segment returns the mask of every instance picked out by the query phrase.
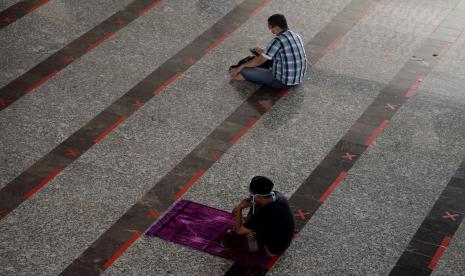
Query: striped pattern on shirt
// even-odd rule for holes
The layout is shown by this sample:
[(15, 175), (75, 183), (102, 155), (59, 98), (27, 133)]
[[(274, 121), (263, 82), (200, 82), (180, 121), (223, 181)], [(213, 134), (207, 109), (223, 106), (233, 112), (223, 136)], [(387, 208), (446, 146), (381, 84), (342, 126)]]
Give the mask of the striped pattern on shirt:
[(266, 58), (273, 61), (272, 71), (275, 78), (287, 85), (295, 85), (302, 82), (307, 69), (307, 60), (302, 39), (298, 34), (290, 30), (286, 30), (275, 37), (269, 44), (262, 55)]

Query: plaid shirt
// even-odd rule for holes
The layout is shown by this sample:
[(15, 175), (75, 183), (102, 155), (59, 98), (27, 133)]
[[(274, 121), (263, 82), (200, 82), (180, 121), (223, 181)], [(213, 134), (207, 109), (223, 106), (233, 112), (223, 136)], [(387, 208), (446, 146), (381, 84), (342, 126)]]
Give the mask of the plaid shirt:
[(290, 30), (286, 30), (271, 40), (269, 44), (262, 55), (266, 58), (273, 61), (272, 71), (275, 78), (287, 85), (295, 85), (302, 82), (307, 68), (307, 60), (302, 40), (299, 35)]

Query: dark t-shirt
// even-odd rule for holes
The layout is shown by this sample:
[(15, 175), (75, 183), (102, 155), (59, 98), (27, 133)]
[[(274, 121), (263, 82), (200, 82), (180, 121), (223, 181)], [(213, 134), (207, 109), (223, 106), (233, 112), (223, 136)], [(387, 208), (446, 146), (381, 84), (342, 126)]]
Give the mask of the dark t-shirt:
[(255, 213), (244, 223), (244, 227), (251, 230), (256, 233), (256, 237), (259, 242), (263, 243), (270, 252), (277, 255), (282, 254), (289, 246), (292, 240), (294, 233), (294, 218), (286, 198), (280, 192), (276, 192), (276, 201), (267, 204), (260, 208), (256, 209)]

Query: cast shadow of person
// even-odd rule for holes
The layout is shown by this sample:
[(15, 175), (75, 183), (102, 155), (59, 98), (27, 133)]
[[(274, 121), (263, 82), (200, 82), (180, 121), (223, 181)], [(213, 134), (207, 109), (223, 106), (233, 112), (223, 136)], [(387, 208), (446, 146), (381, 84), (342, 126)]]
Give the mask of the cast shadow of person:
[[(249, 106), (256, 110), (258, 114), (263, 113), (261, 118), (263, 125), (268, 129), (276, 130), (293, 119), (299, 112), (302, 107), (306, 93), (305, 89), (305, 81), (302, 84), (289, 88), (287, 93), (285, 95), (274, 100), (267, 101), (266, 104), (271, 106), (264, 107), (256, 104), (249, 104)], [(275, 93), (277, 96), (280, 92), (280, 89), (266, 87), (249, 82), (238, 82), (231, 79), (230, 84), (238, 94), (239, 97), (245, 101), (247, 101), (257, 93)], [(270, 108), (264, 113), (263, 112), (263, 108)], [(250, 94), (243, 91), (255, 91)], [(266, 116), (262, 116), (266, 114), (269, 114)]]

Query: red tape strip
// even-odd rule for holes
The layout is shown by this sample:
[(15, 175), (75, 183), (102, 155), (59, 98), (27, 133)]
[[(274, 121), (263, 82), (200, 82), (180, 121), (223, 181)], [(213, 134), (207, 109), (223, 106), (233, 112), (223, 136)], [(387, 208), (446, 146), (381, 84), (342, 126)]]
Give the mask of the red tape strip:
[(37, 82), (25, 90), (26, 93), (30, 93), (31, 92), (45, 82), (49, 79), (56, 75), (56, 74), (60, 72), (57, 70), (55, 70), (46, 76), (42, 78)]
[(210, 52), (215, 48), (230, 35), (228, 34), (230, 33), (226, 33), (221, 36), (221, 37), (216, 40), (209, 46), (204, 50), (205, 53), (209, 53)]
[(236, 136), (230, 141), (231, 144), (235, 144), (238, 140), (240, 140), (243, 135), (251, 128), (253, 127), (253, 126), (258, 120), (257, 118), (253, 118)]
[(441, 257), (447, 246), (448, 245), (451, 238), (450, 236), (445, 236), (435, 254), (432, 260), (428, 266), (429, 269), (433, 270), (437, 264), (437, 263)]
[(388, 120), (384, 120), (380, 125), (374, 132), (370, 137), (366, 143), (364, 144), (368, 146), (369, 145), (372, 143), (383, 129), (385, 127), (389, 124), (390, 121)]
[(273, 256), (271, 260), (264, 266), (269, 270), (275, 265), (278, 260), (279, 260), (280, 256)]
[(24, 195), (22, 197), (23, 201), (27, 199), (39, 190), (49, 182), (61, 172), (63, 170), (60, 168), (58, 168), (42, 181), (32, 189)]
[(136, 232), (120, 249), (103, 265), (104, 269), (108, 269), (128, 248), (142, 235), (142, 232), (138, 231), (136, 231)]
[(173, 196), (173, 199), (176, 200), (180, 199), (195, 183), (199, 179), (201, 178), (206, 171), (207, 170), (201, 170), (197, 172), (177, 194)]
[(344, 171), (342, 171), (336, 179), (319, 199), (320, 202), (324, 202), (329, 196), (344, 179), (347, 176), (348, 172)]
[(409, 89), (404, 96), (407, 98), (411, 97), (416, 91), (425, 77), (423, 76), (416, 80), (416, 81)]
[(91, 45), (84, 50), (87, 52), (89, 52), (110, 38), (114, 35), (114, 32), (111, 32), (109, 33), (102, 38), (96, 42), (91, 44)]
[(327, 47), (323, 49), (322, 54), (326, 54), (336, 47), (338, 43), (339, 43), (343, 36), (341, 35), (340, 35), (333, 40)]
[(263, 3), (252, 12), (251, 11), (250, 16), (254, 16), (258, 14), (261, 10), (271, 2), (271, 0), (268, 0)]
[(30, 8), (25, 12), (29, 13), (37, 9), (48, 2), (49, 2), (49, 0), (45, 0), (37, 4), (31, 8)]
[(126, 117), (121, 117), (118, 121), (109, 128), (106, 130), (96, 138), (95, 138), (94, 142), (97, 143), (103, 139), (106, 136), (114, 129), (126, 119)]
[(154, 95), (158, 94), (167, 87), (178, 78), (181, 76), (182, 76), (182, 72), (177, 72), (161, 85), (154, 90), (153, 93)]
[(139, 16), (142, 16), (143, 15), (148, 11), (154, 7), (162, 1), (160, 0), (158, 0), (148, 6), (143, 10), (140, 13), (139, 11)]

